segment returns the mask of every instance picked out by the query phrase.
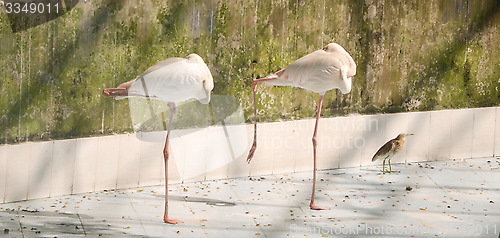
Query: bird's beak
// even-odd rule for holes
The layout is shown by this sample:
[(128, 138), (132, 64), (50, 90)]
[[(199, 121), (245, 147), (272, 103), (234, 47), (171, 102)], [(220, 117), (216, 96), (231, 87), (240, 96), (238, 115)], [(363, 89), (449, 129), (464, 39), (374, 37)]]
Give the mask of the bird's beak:
[(405, 136), (413, 136), (415, 134), (405, 134)]

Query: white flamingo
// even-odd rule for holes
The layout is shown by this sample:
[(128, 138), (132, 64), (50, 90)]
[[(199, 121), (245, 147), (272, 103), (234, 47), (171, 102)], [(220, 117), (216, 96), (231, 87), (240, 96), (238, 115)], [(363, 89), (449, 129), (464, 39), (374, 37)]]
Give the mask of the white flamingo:
[(343, 47), (335, 43), (330, 43), (322, 49), (313, 52), (297, 60), (289, 65), (285, 68), (265, 78), (257, 79), (253, 80), (252, 85), (254, 100), (254, 141), (247, 158), (247, 162), (250, 163), (256, 150), (257, 131), (256, 96), (255, 88), (258, 83), (265, 83), (271, 86), (291, 86), (303, 88), (314, 92), (320, 94), (319, 99), (314, 132), (312, 137), (314, 162), (313, 165), (313, 184), (310, 208), (316, 210), (325, 210), (328, 208), (319, 207), (314, 205), (316, 176), (316, 154), (317, 140), (316, 142), (318, 123), (322, 106), (323, 97), (326, 92), (337, 87), (344, 94), (351, 92), (352, 77), (356, 74), (356, 65), (353, 59)]
[(135, 97), (156, 98), (167, 102), (171, 110), (163, 154), (165, 162), (165, 210), (163, 219), (165, 223), (174, 224), (182, 221), (174, 219), (169, 219), (168, 214), (168, 165), (169, 151), (168, 147), (169, 137), (173, 117), (175, 113), (175, 103), (194, 98), (198, 99), (202, 104), (208, 104), (210, 100), (210, 93), (214, 86), (213, 79), (209, 69), (201, 57), (196, 54), (191, 54), (184, 58), (169, 58), (154, 65), (148, 69), (141, 75), (134, 79), (118, 86), (118, 88), (107, 88), (103, 90), (103, 95), (107, 97), (119, 97), (119, 99), (127, 97)]

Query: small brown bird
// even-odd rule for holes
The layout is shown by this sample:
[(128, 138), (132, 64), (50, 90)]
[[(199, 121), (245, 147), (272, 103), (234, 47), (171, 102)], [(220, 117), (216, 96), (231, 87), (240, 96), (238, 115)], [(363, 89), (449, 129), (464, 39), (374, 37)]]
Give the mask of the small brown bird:
[[(383, 145), (375, 154), (372, 159), (372, 163), (373, 162), (380, 158), (383, 158), (383, 167), (382, 172), (386, 173), (394, 172), (391, 167), (390, 160), (393, 155), (398, 152), (402, 149), (405, 143), (405, 138), (414, 134), (408, 134), (400, 133), (396, 138), (392, 139)], [(385, 161), (388, 160), (389, 167), (389, 171), (385, 170)]]

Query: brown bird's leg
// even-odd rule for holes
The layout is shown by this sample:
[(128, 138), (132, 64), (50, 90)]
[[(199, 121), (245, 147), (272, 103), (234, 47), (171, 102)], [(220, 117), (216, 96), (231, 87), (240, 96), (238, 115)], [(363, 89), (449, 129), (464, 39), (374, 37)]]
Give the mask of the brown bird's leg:
[(164, 154), (165, 170), (165, 206), (164, 217), (163, 219), (165, 223), (174, 224), (179, 223), (177, 222), (182, 222), (181, 220), (169, 219), (168, 216), (168, 160), (169, 156), (168, 147), (169, 136), (171, 128), (172, 122), (173, 117), (175, 113), (175, 104), (169, 102), (168, 105), (170, 109), (170, 115), (166, 138), (165, 145), (163, 153)]
[(252, 81), (252, 85), (254, 104), (254, 138), (252, 146), (247, 157), (247, 163), (250, 163), (252, 159), (256, 149), (257, 145), (256, 140), (257, 142), (257, 111), (256, 106), (257, 108), (256, 93), (256, 88), (257, 84), (262, 82), (277, 79), (273, 77), (274, 78), (269, 78), (255, 79)]
[(388, 159), (389, 169), (390, 170), (387, 172), (391, 173), (396, 171), (393, 171), (391, 166), (390, 159)]
[(382, 172), (385, 173), (386, 172), (385, 167), (385, 162), (387, 158), (384, 158), (383, 163), (383, 167)]
[(318, 105), (318, 109), (314, 131), (312, 139), (313, 147), (313, 154), (314, 158), (313, 163), (313, 183), (311, 200), (310, 204), (310, 208), (314, 210), (329, 210), (329, 208), (325, 208), (316, 206), (314, 205), (315, 191), (316, 175), (317, 165), (316, 161), (317, 155), (317, 139), (316, 141), (317, 136), (317, 132), (318, 124), (321, 112), (323, 97), (321, 94), (319, 100)]

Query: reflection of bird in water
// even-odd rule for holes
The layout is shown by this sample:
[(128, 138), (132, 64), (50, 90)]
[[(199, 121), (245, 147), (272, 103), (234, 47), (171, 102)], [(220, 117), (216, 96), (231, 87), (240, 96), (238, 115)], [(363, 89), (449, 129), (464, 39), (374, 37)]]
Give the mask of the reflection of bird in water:
[(103, 95), (107, 97), (135, 97), (156, 98), (167, 102), (171, 110), (163, 154), (165, 162), (165, 201), (164, 222), (174, 224), (181, 221), (168, 218), (168, 161), (169, 153), (168, 144), (173, 116), (175, 113), (175, 103), (194, 98), (198, 99), (201, 103), (206, 104), (210, 102), (210, 93), (214, 86), (212, 76), (208, 68), (201, 57), (196, 54), (191, 54), (184, 58), (169, 58), (154, 65), (148, 69), (141, 75), (135, 79), (122, 84), (116, 88), (107, 88), (103, 90)]
[(327, 208), (318, 207), (314, 205), (316, 174), (316, 149), (317, 143), (316, 139), (318, 123), (321, 112), (323, 96), (328, 91), (337, 87), (344, 94), (349, 93), (351, 89), (351, 79), (356, 73), (356, 65), (351, 56), (345, 51), (343, 47), (335, 43), (331, 43), (322, 49), (311, 53), (297, 60), (289, 65), (285, 68), (266, 78), (257, 79), (253, 80), (252, 84), (254, 99), (254, 112), (255, 116), (254, 123), (254, 141), (247, 158), (249, 164), (256, 150), (257, 125), (256, 124), (257, 119), (256, 114), (256, 95), (255, 88), (258, 83), (265, 83), (272, 86), (291, 86), (303, 88), (320, 94), (319, 99), (315, 127), (312, 139), (314, 160), (313, 177), (313, 185), (310, 206), (311, 209), (322, 210)]
[[(372, 159), (372, 162), (377, 160), (381, 158), (383, 158), (383, 167), (382, 172), (387, 173), (393, 172), (391, 166), (390, 161), (391, 157), (402, 149), (405, 143), (405, 138), (414, 134), (408, 134), (400, 133), (396, 138), (392, 139), (382, 146), (375, 154)], [(387, 172), (385, 169), (385, 162), (387, 160), (389, 165), (389, 169)]]

